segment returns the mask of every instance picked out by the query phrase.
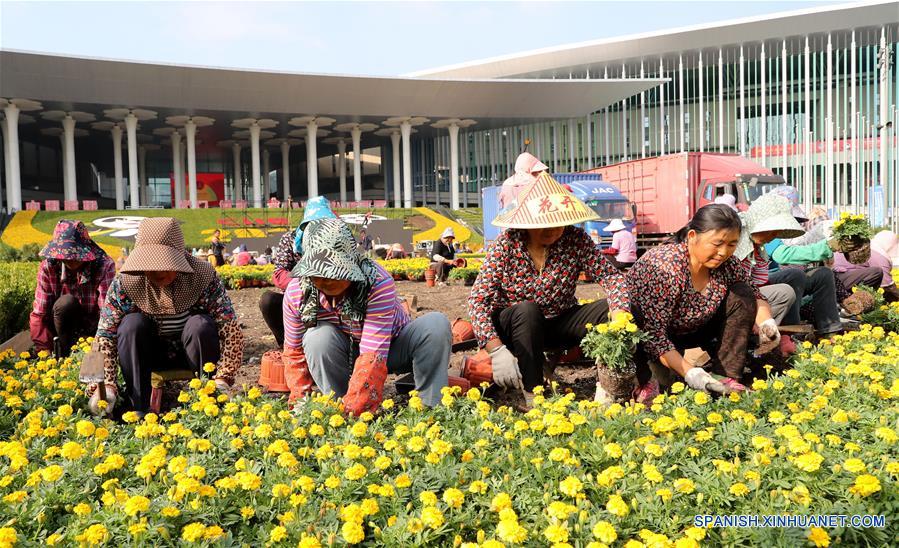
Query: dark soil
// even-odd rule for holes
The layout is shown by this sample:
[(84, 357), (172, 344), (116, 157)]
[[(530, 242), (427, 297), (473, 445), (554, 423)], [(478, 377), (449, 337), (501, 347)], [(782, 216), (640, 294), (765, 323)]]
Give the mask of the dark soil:
[[(262, 318), (258, 305), (259, 299), (265, 290), (259, 287), (228, 291), (244, 330), (245, 341), (244, 364), (236, 378), (236, 386), (255, 386), (258, 380), (262, 355), (267, 351), (277, 348), (274, 338)], [(416, 316), (432, 311), (442, 312), (452, 321), (458, 318), (468, 318), (467, 301), (471, 288), (461, 285), (455, 285), (428, 287), (422, 282), (398, 281), (398, 294), (408, 298), (417, 297), (417, 310), (412, 313)], [(595, 385), (595, 370), (588, 366), (575, 367), (560, 365), (555, 372), (559, 392), (574, 391), (581, 398), (592, 398)], [(595, 284), (579, 284), (576, 295), (579, 299), (597, 298), (600, 290)], [(450, 374), (459, 375), (462, 359), (465, 354), (473, 354), (476, 350), (452, 354), (450, 362)], [(392, 397), (395, 393), (392, 375), (385, 390), (385, 397)], [(515, 399), (498, 394), (498, 401), (515, 403)]]

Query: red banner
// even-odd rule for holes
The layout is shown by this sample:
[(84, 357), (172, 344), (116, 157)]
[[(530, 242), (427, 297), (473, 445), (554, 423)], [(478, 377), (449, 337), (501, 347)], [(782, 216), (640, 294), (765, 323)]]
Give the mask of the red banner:
[[(198, 202), (207, 201), (209, 207), (215, 207), (219, 205), (219, 201), (224, 199), (224, 173), (197, 173), (197, 198)], [(182, 194), (183, 200), (189, 200), (189, 195), (187, 175), (185, 174), (182, 188), (183, 188)], [(174, 188), (175, 183), (173, 174), (170, 174), (171, 195), (172, 199), (171, 206), (175, 206), (174, 200), (175, 195)]]
[[(864, 150), (877, 149), (880, 145), (880, 137), (859, 139), (858, 140), (857, 150)], [(832, 144), (834, 152), (848, 151), (853, 149), (853, 139), (834, 139)], [(786, 144), (786, 151), (788, 155), (797, 155), (804, 154), (806, 149), (806, 143)], [(783, 145), (769, 145), (765, 147), (765, 155), (771, 157), (783, 156)], [(825, 153), (827, 148), (826, 141), (816, 141), (808, 145), (810, 153)], [(750, 149), (749, 157), (754, 158), (760, 158), (762, 155), (762, 146), (757, 146)]]

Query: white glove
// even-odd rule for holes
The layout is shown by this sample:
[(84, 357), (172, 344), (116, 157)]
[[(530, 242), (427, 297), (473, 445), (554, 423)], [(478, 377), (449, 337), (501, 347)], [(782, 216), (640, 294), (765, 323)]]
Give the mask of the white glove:
[(488, 353), (491, 359), (492, 374), (494, 382), (499, 386), (506, 388), (514, 388), (523, 390), (522, 377), (518, 365), (517, 358), (507, 349), (505, 344)]
[(688, 370), (684, 378), (688, 385), (695, 390), (702, 391), (708, 393), (725, 394), (729, 394), (732, 390), (716, 379), (710, 374), (700, 367), (694, 367)]
[(756, 355), (763, 355), (773, 350), (779, 346), (781, 338), (777, 325), (774, 319), (770, 318), (758, 325), (759, 335), (759, 347), (755, 350)]
[(94, 391), (89, 400), (89, 410), (92, 415), (102, 417), (104, 416), (111, 417), (118, 396), (117, 392), (117, 388), (115, 385), (105, 384), (105, 391), (106, 397), (105, 399), (106, 405), (105, 409), (100, 409), (100, 391), (99, 386)]
[(603, 405), (608, 405), (614, 402), (614, 399), (604, 390), (598, 381), (596, 384), (596, 389), (594, 399), (594, 401), (599, 403)]
[(220, 378), (214, 379), (217, 390), (222, 393), (230, 397), (232, 388), (227, 382)]

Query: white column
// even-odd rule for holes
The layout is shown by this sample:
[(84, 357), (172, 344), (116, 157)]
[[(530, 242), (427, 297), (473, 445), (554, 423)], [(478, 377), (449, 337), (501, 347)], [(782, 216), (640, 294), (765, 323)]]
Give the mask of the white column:
[(62, 133), (58, 135), (60, 141), (61, 153), (61, 167), (63, 178), (64, 199), (69, 199), (65, 196), (68, 192), (69, 182), (69, 173), (67, 167), (68, 152), (66, 146), (65, 134)]
[[(639, 123), (640, 127), (641, 153), (641, 158), (646, 158), (646, 128), (645, 119), (646, 115), (645, 110), (645, 102), (646, 96), (645, 92), (641, 92), (640, 97), (640, 119)], [(644, 78), (644, 65), (641, 59), (640, 68), (640, 79)], [(592, 115), (588, 117), (588, 128), (589, 126), (589, 120)], [(593, 167), (592, 160), (589, 167)]]
[[(624, 161), (630, 160), (630, 151), (628, 145), (627, 111), (627, 99), (623, 99), (621, 102), (621, 124), (622, 150), (624, 157)], [(621, 74), (622, 79), (626, 79), (626, 71), (625, 66), (623, 63)]]
[(281, 142), (280, 147), (282, 158), (282, 201), (288, 201), (290, 196), (289, 157), (290, 144), (286, 140)]
[(20, 173), (20, 163), (18, 133), (19, 108), (13, 104), (9, 104), (4, 110), (6, 118), (6, 125), (7, 133), (5, 141), (9, 160), (7, 174), (7, 211), (10, 212), (22, 210), (22, 197)]
[(392, 151), (393, 182), (394, 204), (395, 208), (402, 208), (401, 195), (401, 176), (400, 153), (400, 133), (395, 131), (390, 134)]
[[(665, 108), (664, 104), (665, 100), (665, 84), (661, 84), (659, 89), (660, 89), (659, 113), (660, 117), (660, 140), (659, 155), (665, 155)], [(664, 63), (662, 58), (660, 58), (659, 67), (659, 77), (664, 78)], [(608, 144), (608, 108), (607, 111), (606, 130), (607, 142)], [(609, 162), (608, 147), (607, 149), (607, 166)]]
[[(593, 129), (592, 124), (593, 114), (592, 112), (584, 118), (585, 138), (585, 142), (584, 144), (586, 169), (592, 169), (594, 166)], [(468, 192), (463, 193), (466, 198), (466, 202), (463, 206), (467, 208), (467, 196)], [(470, 156), (467, 152), (463, 154), (467, 161)], [(640, 125), (643, 126), (642, 119), (642, 108), (641, 110), (641, 120)], [(467, 139), (463, 142), (468, 143)], [(468, 179), (470, 180), (470, 175)]]
[(698, 84), (699, 92), (698, 96), (699, 116), (699, 151), (703, 153), (705, 146), (705, 120), (704, 97), (705, 90), (704, 85), (704, 68), (702, 54), (700, 50), (698, 60)]
[(766, 149), (767, 145), (767, 90), (766, 86), (767, 78), (767, 60), (764, 41), (761, 45), (760, 71), (761, 101), (761, 164), (767, 167), (767, 153)]
[(682, 54), (679, 54), (678, 93), (679, 106), (678, 117), (679, 121), (678, 128), (679, 126), (680, 143), (679, 150), (682, 154), (685, 150), (685, 111), (684, 88), (684, 71)]
[(270, 152), (267, 148), (262, 150), (262, 198), (264, 202), (268, 202), (268, 196), (270, 192)]
[(318, 165), (317, 150), (317, 124), (314, 119), (307, 123), (307, 133), (306, 137), (307, 153), (307, 158), (308, 200), (318, 196), (318, 184), (317, 169)]
[(805, 194), (804, 201), (807, 208), (811, 207), (813, 198), (812, 185), (813, 178), (810, 167), (811, 163), (811, 147), (812, 143), (811, 116), (810, 51), (808, 38), (807, 35), (805, 39), (804, 60), (804, 99), (805, 105), (803, 132), (805, 136), (803, 165), (805, 166), (804, 172), (803, 182)]
[(782, 133), (782, 156), (783, 176), (786, 182), (789, 183), (787, 179), (788, 170), (787, 161), (787, 154), (788, 138), (787, 134), (788, 128), (787, 105), (788, 92), (787, 61), (786, 39), (783, 42), (781, 57), (781, 81), (782, 85), (781, 94), (781, 116), (782, 125), (781, 129)]
[(181, 169), (181, 134), (176, 130), (171, 135), (173, 170), (173, 177), (174, 181), (173, 188), (173, 192), (174, 208), (181, 209), (180, 203), (183, 199), (184, 179), (183, 173)]
[(357, 126), (351, 130), (351, 134), (353, 146), (353, 171), (354, 193), (354, 200), (358, 202), (362, 200), (362, 165), (361, 160), (362, 156), (361, 143), (361, 129)]
[(340, 139), (337, 144), (338, 148), (338, 158), (339, 190), (341, 203), (346, 203), (347, 199), (347, 174), (346, 151), (346, 142), (342, 139)]
[(74, 138), (75, 121), (71, 116), (67, 115), (62, 121), (64, 136), (64, 148), (66, 155), (65, 166), (65, 183), (64, 194), (65, 200), (77, 200), (76, 167), (75, 161)]
[(451, 123), (448, 127), (450, 144), (450, 183), (451, 207), (454, 211), (459, 209), (459, 152), (458, 142), (459, 126)]
[(113, 143), (114, 155), (114, 170), (115, 184), (116, 210), (124, 210), (124, 204), (123, 168), (122, 159), (122, 128), (117, 124), (111, 128), (111, 135)]
[(858, 106), (856, 98), (856, 72), (857, 66), (855, 32), (853, 30), (851, 39), (850, 52), (850, 116), (851, 118), (850, 127), (851, 149), (850, 154), (851, 158), (850, 162), (853, 185), (852, 200), (855, 205), (854, 212), (857, 214), (863, 205), (863, 197), (861, 193), (861, 185), (859, 180), (858, 159), (858, 148), (859, 144), (858, 137)]
[(140, 197), (141, 203), (149, 206), (150, 205), (148, 197), (148, 182), (146, 172), (146, 148), (142, 145), (138, 145), (139, 167), (140, 189)]
[(10, 173), (11, 169), (10, 164), (10, 160), (7, 124), (6, 124), (5, 118), (0, 125), (0, 131), (2, 131), (3, 143), (4, 166), (4, 170), (6, 190), (5, 199), (0, 201), (0, 205), (5, 204), (7, 208), (7, 212), (11, 212), (12, 185), (11, 186)]
[(745, 145), (746, 143), (745, 134), (745, 64), (744, 60), (743, 45), (740, 46), (739, 61), (739, 110), (738, 114), (739, 118), (739, 149), (741, 157), (746, 155)]
[[(573, 172), (576, 171), (576, 161), (575, 159), (576, 155), (575, 150), (576, 146), (575, 127), (577, 122), (573, 119), (568, 119), (568, 139), (569, 161), (569, 172)], [(514, 167), (514, 162), (512, 164)]]
[(260, 184), (260, 173), (261, 169), (260, 162), (260, 151), (259, 144), (261, 128), (255, 121), (249, 128), (251, 140), (251, 185), (253, 193), (253, 207), (258, 208), (262, 208), (262, 200)]
[(833, 113), (833, 53), (832, 48), (831, 35), (828, 34), (826, 50), (826, 96), (825, 143), (826, 148), (825, 159), (825, 204), (828, 209), (834, 206), (835, 185), (833, 165), (834, 161), (833, 144), (833, 128), (834, 124)]
[(723, 153), (724, 151), (725, 132), (724, 125), (724, 81), (723, 70), (724, 70), (722, 49), (719, 47), (718, 66), (718, 133), (719, 141), (718, 145), (719, 153)]
[(413, 208), (412, 183), (411, 150), (411, 123), (407, 121), (401, 123), (400, 127), (401, 131), (403, 148), (402, 152), (403, 158), (403, 173), (404, 195), (404, 208)]
[[(879, 163), (879, 184), (883, 189), (885, 200), (892, 200), (895, 189), (891, 190), (888, 186), (888, 141), (893, 142), (890, 138), (890, 128), (886, 125), (889, 118), (889, 87), (890, 83), (889, 76), (890, 67), (889, 58), (890, 54), (887, 48), (885, 33), (885, 27), (882, 28), (879, 51), (879, 56), (878, 72), (880, 88), (879, 95), (879, 104), (880, 108), (878, 120), (878, 136), (880, 140)], [(897, 215), (894, 211), (893, 216)]]
[(197, 127), (193, 120), (188, 120), (185, 125), (187, 148), (188, 187), (189, 193), (190, 207), (194, 209), (198, 208), (197, 191), (196, 168), (196, 133)]
[(133, 209), (140, 207), (139, 190), (138, 163), (137, 145), (136, 128), (138, 119), (130, 112), (125, 118), (126, 129), (127, 133), (127, 140), (129, 171), (129, 180), (130, 208)]
[(243, 200), (243, 186), (241, 164), (241, 145), (236, 142), (232, 144), (233, 158), (234, 195), (235, 201)]

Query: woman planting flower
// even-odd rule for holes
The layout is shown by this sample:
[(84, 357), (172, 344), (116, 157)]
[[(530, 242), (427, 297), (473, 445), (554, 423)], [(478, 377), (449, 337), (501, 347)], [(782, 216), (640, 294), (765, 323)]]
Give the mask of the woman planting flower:
[[(469, 311), (480, 346), (490, 354), (493, 381), (501, 387), (523, 389), (527, 400), (532, 400), (534, 388), (543, 384), (544, 351), (549, 346), (566, 349), (578, 344), (585, 335), (587, 322), (597, 324), (606, 321), (609, 310), (627, 310), (627, 297), (623, 275), (603, 255), (583, 229), (572, 225), (597, 218), (594, 212), (545, 173), (519, 194), (516, 207), (493, 220), (494, 225), (510, 228), (500, 235), (485, 258), (469, 299)], [(575, 293), (578, 276), (583, 271), (594, 277), (610, 297), (585, 305), (578, 305)]]
[[(659, 390), (649, 366), (650, 360), (658, 360), (665, 367), (659, 370), (660, 374), (669, 370), (684, 378), (689, 386), (697, 390), (722, 394), (746, 389), (740, 382), (746, 362), (749, 339), (754, 325), (771, 325), (771, 314), (768, 304), (738, 260), (733, 255), (741, 236), (741, 222), (736, 212), (724, 205), (712, 204), (699, 209), (691, 221), (676, 234), (675, 242), (657, 247), (646, 253), (628, 273), (628, 287), (631, 298), (631, 308), (637, 321), (648, 334), (648, 340), (639, 346), (636, 354), (637, 376), (641, 386), (651, 386), (650, 392)], [(684, 358), (684, 349), (700, 347), (709, 352), (718, 371), (728, 377), (723, 381), (718, 381), (702, 368), (695, 366)], [(760, 330), (763, 344), (778, 337), (776, 325), (772, 332)]]
[[(120, 365), (126, 386), (126, 394), (133, 409), (140, 415), (149, 410), (152, 371), (182, 366), (192, 369), (199, 377), (206, 363), (217, 364), (214, 373), (216, 384), (222, 389), (230, 387), (243, 356), (243, 335), (231, 302), (211, 263), (193, 257), (185, 251), (183, 234), (177, 220), (170, 218), (146, 218), (139, 225), (134, 248), (109, 288), (105, 305), (101, 312), (97, 335), (99, 347), (104, 356), (106, 391), (113, 404), (117, 393), (116, 382)], [(95, 396), (91, 403), (92, 410), (98, 408)]]
[[(314, 382), (323, 392), (343, 396), (347, 412), (355, 414), (376, 410), (380, 403), (387, 372), (412, 372), (422, 401), (427, 405), (436, 405), (441, 399), (441, 388), (447, 385), (451, 334), (449, 320), (442, 314), (433, 312), (412, 320), (399, 303), (394, 280), (380, 265), (358, 253), (352, 233), (345, 223), (337, 219), (325, 219), (308, 224), (303, 240), (304, 254), (292, 273), (294, 280), (288, 285), (283, 308), (285, 327), (284, 359), (286, 373), (294, 369), (294, 362), (303, 352)], [(291, 375), (286, 378), (293, 398), (304, 396), (312, 386), (297, 386), (297, 380)]]

